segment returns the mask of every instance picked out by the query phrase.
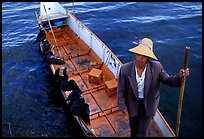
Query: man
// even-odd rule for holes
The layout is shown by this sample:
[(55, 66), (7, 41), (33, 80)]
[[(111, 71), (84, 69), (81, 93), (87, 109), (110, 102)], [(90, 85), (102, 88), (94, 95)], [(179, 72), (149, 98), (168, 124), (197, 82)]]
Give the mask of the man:
[(131, 52), (136, 53), (136, 60), (132, 62), (127, 63), (121, 66), (118, 81), (118, 87), (117, 91), (118, 99), (119, 110), (121, 110), (126, 113), (128, 111), (130, 128), (132, 137), (138, 136), (139, 137), (143, 137), (147, 136), (147, 134), (150, 123), (151, 120), (156, 113), (159, 104), (160, 94), (160, 82), (173, 87), (180, 87), (181, 83), (182, 77), (189, 75), (189, 67), (185, 70), (181, 69), (177, 75), (173, 76), (169, 76), (158, 61), (153, 61), (149, 58), (158, 59), (153, 52), (153, 41), (147, 38), (143, 38), (138, 44), (140, 45), (128, 50)]

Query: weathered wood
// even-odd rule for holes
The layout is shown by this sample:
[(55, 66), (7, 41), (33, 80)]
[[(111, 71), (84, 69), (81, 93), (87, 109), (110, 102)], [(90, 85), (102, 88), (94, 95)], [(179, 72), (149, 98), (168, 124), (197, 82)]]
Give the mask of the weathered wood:
[[(180, 95), (178, 105), (177, 119), (176, 128), (176, 135), (178, 138), (179, 134), (180, 122), (181, 116), (182, 106), (184, 94), (186, 79), (186, 77), (183, 77), (182, 80), (180, 91)], [(188, 65), (188, 60), (190, 49), (190, 47), (186, 47), (185, 57), (184, 62), (183, 69), (186, 70)]]

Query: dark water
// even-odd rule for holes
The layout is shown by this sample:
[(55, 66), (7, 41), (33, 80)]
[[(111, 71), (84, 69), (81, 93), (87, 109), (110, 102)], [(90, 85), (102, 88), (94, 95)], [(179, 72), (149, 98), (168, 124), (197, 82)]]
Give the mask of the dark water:
[[(202, 136), (202, 3), (200, 2), (145, 2), (96, 2), (98, 3), (91, 2), (85, 3), (75, 3), (75, 15), (80, 20), (102, 40), (116, 55), (123, 63), (134, 60), (135, 55), (127, 51), (135, 45), (131, 42), (134, 41), (136, 35), (140, 40), (144, 37), (148, 37), (152, 39), (154, 43), (154, 51), (159, 60), (170, 75), (176, 74), (183, 65), (185, 50), (185, 46), (190, 46), (190, 55), (189, 59), (190, 75), (187, 79), (183, 103), (180, 132), (180, 136), (185, 137), (198, 137)], [(52, 79), (48, 66), (42, 63), (42, 58), (39, 54), (37, 45), (32, 45), (38, 32), (37, 22), (34, 13), (34, 5), (39, 9), (39, 2), (35, 3), (31, 2), (27, 3), (19, 2), (12, 3), (3, 1), (2, 6), (2, 136), (44, 136), (53, 137), (80, 136), (76, 132), (75, 124), (70, 117), (67, 118), (59, 98), (56, 97), (56, 92), (53, 88)], [(161, 84), (161, 99), (159, 109), (171, 127), (175, 131), (176, 127), (177, 111), (180, 88), (172, 88)], [(72, 3), (60, 3), (67, 9), (71, 11)]]

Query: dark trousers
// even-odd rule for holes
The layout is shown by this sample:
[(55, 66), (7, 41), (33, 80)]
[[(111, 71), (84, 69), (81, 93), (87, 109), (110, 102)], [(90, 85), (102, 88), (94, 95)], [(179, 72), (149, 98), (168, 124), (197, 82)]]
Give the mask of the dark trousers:
[(140, 100), (139, 105), (138, 115), (134, 117), (129, 117), (130, 128), (131, 132), (131, 137), (146, 137), (148, 132), (148, 127), (149, 129), (150, 122), (152, 118), (153, 117), (145, 117), (145, 110), (144, 101), (142, 100)]

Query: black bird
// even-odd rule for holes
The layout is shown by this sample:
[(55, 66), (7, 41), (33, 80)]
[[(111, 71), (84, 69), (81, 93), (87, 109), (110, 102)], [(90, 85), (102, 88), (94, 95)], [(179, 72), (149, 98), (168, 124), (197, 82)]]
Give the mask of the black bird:
[(59, 74), (60, 68), (58, 68), (55, 72), (55, 76), (54, 76), (57, 83), (60, 87), (61, 90), (64, 91), (73, 91), (80, 90), (77, 84), (74, 80), (69, 80), (68, 82), (69, 76), (67, 74), (66, 70), (67, 70), (66, 66), (63, 71), (63, 76), (60, 76)]
[(71, 92), (67, 99), (68, 103), (69, 101), (68, 105), (68, 109), (70, 114), (81, 117), (83, 120), (85, 122), (89, 124), (90, 124), (90, 120), (89, 113), (90, 113), (89, 106), (86, 102), (85, 104), (85, 101), (83, 97), (81, 95), (83, 92), (81, 90), (78, 90)]
[(39, 46), (39, 50), (41, 55), (45, 55), (49, 53), (50, 51), (51, 53), (51, 47), (50, 43), (46, 40), (45, 40), (41, 42), (40, 42)]
[(64, 60), (59, 57), (55, 55), (54, 55), (52, 51), (50, 51), (44, 55), (43, 56), (43, 63), (45, 63), (45, 62), (49, 64), (50, 66), (50, 64), (63, 65), (65, 64)]
[(46, 33), (45, 29), (41, 28), (40, 31), (37, 36), (36, 41), (32, 44), (36, 44), (35, 43), (44, 41), (46, 38)]
[(90, 113), (89, 106), (85, 101), (83, 97), (82, 98), (82, 93), (83, 93), (79, 88), (77, 84), (74, 80), (69, 80), (68, 82), (69, 76), (67, 74), (66, 69), (67, 69), (66, 67), (63, 71), (63, 76), (60, 76), (59, 74), (60, 68), (59, 68), (55, 71), (55, 75), (54, 76), (58, 86), (60, 86), (60, 89), (63, 91), (72, 91), (69, 95), (67, 99), (65, 100), (69, 102), (67, 106), (67, 109), (70, 114), (81, 117), (86, 123), (90, 124), (90, 120), (89, 113)]

